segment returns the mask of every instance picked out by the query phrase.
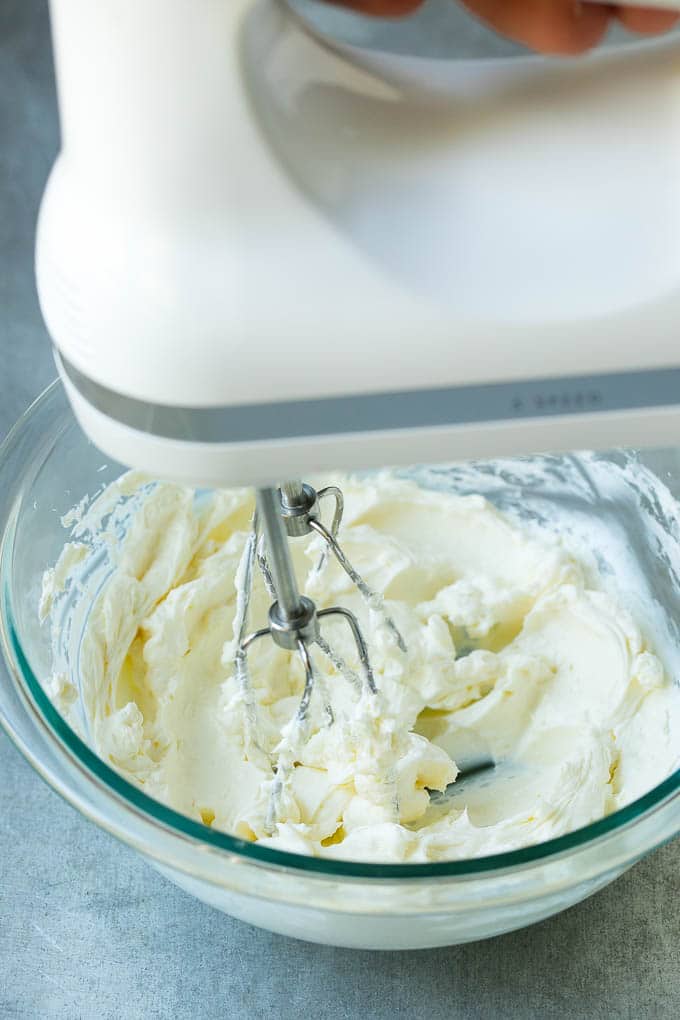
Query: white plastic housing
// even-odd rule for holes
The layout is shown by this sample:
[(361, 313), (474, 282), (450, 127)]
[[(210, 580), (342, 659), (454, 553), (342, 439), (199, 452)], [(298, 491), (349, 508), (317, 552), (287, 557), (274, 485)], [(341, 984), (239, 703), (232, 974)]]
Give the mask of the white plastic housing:
[[(72, 367), (113, 393), (163, 407), (224, 407), (661, 368), (680, 364), (680, 46), (673, 40), (578, 61), (548, 62), (537, 58), (451, 63), (332, 51), (271, 0), (51, 0), (63, 142), (42, 206), (37, 247), (38, 285), (44, 316), (57, 348)], [(253, 442), (193, 442), (143, 435), (93, 406), (68, 384), (76, 411), (90, 436), (112, 456), (153, 471), (227, 483), (296, 476), (319, 467), (361, 466), (486, 453), (677, 439), (677, 415), (667, 410), (625, 412), (595, 426), (596, 414), (552, 415), (550, 422), (478, 423), (472, 427), (353, 432), (351, 441), (314, 430), (292, 443), (275, 435)]]

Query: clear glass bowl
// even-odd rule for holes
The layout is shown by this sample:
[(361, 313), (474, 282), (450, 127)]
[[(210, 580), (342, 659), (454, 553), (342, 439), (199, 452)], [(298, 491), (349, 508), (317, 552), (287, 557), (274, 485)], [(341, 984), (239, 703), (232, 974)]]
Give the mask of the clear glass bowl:
[[(680, 770), (625, 809), (582, 829), (543, 844), (487, 858), (437, 864), (375, 865), (314, 859), (261, 847), (210, 829), (154, 801), (107, 766), (73, 732), (53, 707), (40, 682), (49, 675), (51, 659), (50, 634), (39, 625), (37, 609), (44, 569), (55, 561), (67, 537), (59, 519), (86, 493), (91, 494), (122, 471), (120, 465), (107, 464), (78, 428), (60, 385), (54, 383), (24, 415), (0, 449), (0, 639), (7, 668), (0, 671), (0, 719), (12, 740), (42, 777), (87, 817), (138, 851), (169, 878), (204, 901), (232, 915), (271, 930), (322, 943), (369, 948), (420, 948), (476, 940), (533, 923), (576, 903), (613, 880), (633, 863), (680, 831)], [(680, 520), (674, 499), (660, 498), (653, 485), (655, 475), (675, 494), (680, 490), (680, 456), (675, 450), (645, 454), (639, 461), (640, 484), (632, 484), (627, 454), (591, 459), (564, 457), (435, 471), (415, 472), (423, 484), (479, 489), (503, 508), (538, 517), (557, 510), (565, 526), (576, 530), (586, 518), (619, 535), (627, 570), (637, 570), (638, 583), (629, 590), (631, 607), (644, 627), (651, 624), (651, 606), (655, 606), (655, 643), (677, 683), (680, 679), (680, 641), (676, 620), (680, 620)]]

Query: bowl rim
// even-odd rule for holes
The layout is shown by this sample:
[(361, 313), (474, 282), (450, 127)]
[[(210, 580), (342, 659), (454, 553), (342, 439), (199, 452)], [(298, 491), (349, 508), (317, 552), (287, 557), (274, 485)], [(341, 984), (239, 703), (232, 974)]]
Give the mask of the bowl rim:
[[(107, 764), (80, 738), (55, 707), (32, 668), (22, 646), (11, 605), (7, 549), (12, 547), (17, 512), (0, 517), (0, 640), (9, 674), (13, 679), (24, 706), (32, 710), (53, 750), (66, 754), (88, 781), (165, 834), (188, 840), (197, 849), (210, 849), (243, 859), (249, 863), (324, 878), (342, 877), (369, 880), (471, 878), (523, 869), (532, 864), (546, 864), (572, 851), (589, 849), (597, 842), (631, 827), (680, 797), (680, 768), (641, 797), (603, 818), (565, 834), (527, 847), (475, 858), (427, 863), (378, 863), (309, 856), (263, 846), (206, 826), (151, 797)], [(0, 445), (0, 476), (12, 450), (43, 405), (64, 396), (62, 384), (56, 379), (25, 411)], [(37, 772), (68, 801), (82, 811), (76, 796), (44, 769), (16, 733), (8, 720), (0, 712), (0, 723), (16, 746)], [(21, 498), (21, 476), (10, 479), (15, 496), (8, 501), (17, 511)], [(127, 843), (125, 832), (112, 825), (110, 831)]]

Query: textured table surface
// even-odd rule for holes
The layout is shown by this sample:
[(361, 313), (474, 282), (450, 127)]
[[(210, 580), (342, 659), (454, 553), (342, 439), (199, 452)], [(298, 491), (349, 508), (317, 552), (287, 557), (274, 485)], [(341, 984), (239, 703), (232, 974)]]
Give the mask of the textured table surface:
[[(356, 952), (308, 945), (258, 931), (205, 907), (158, 876), (132, 852), (92, 826), (50, 791), (2, 735), (0, 739), (0, 1018), (114, 1018), (118, 1020), (213, 1017), (260, 1018), (444, 1018), (537, 1017), (666, 1019), (680, 1015), (680, 841), (657, 852), (596, 897), (539, 926), (484, 943), (430, 952), (385, 954)], [(0, 438), (53, 374), (32, 280), (32, 244), (37, 201), (58, 141), (46, 12), (43, 0), (0, 0)]]

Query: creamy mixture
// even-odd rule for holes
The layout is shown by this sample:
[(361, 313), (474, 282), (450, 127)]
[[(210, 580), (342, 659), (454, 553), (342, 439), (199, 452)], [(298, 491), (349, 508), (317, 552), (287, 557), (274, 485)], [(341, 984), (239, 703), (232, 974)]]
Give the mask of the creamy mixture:
[[(58, 661), (49, 688), (54, 701), (106, 761), (152, 796), (207, 825), (271, 846), (321, 856), (390, 862), (434, 861), (490, 854), (545, 840), (600, 818), (648, 791), (675, 768), (680, 748), (680, 699), (634, 621), (604, 590), (593, 564), (554, 535), (504, 516), (482, 497), (433, 492), (387, 475), (365, 481), (343, 479), (347, 511), (341, 538), (346, 553), (371, 586), (385, 595), (385, 613), (376, 604), (370, 609), (334, 561), (318, 573), (319, 539), (298, 539), (293, 546), (301, 588), (323, 608), (340, 603), (356, 612), (367, 640), (379, 694), (367, 691), (348, 630), (342, 622), (325, 623), (324, 635), (353, 671), (338, 671), (316, 647), (312, 651), (317, 677), (306, 726), (295, 722), (305, 677), (299, 659), (263, 640), (250, 655), (250, 686), (236, 676), (234, 630), (237, 576), (253, 510), (251, 493), (231, 491), (207, 495), (168, 485), (149, 485), (130, 474), (100, 497), (97, 518), (112, 567), (85, 615), (78, 671)], [(56, 630), (63, 625), (63, 601), (92, 569), (90, 544), (79, 542), (77, 536), (45, 578), (42, 609)], [(251, 618), (253, 627), (264, 626), (269, 601), (257, 571)], [(278, 768), (280, 792), (272, 812), (275, 769), (287, 754), (291, 768)], [(384, 615), (390, 613), (408, 649), (401, 651)], [(498, 762), (495, 770), (463, 778), (482, 762)]]

